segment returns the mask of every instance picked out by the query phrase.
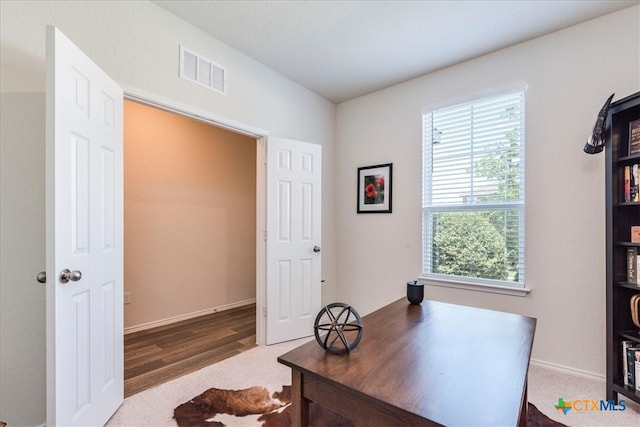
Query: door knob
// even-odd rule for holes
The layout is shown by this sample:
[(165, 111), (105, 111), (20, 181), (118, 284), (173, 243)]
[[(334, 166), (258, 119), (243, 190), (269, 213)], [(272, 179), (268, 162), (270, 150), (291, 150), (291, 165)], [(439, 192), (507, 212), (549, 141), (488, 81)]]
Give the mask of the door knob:
[(313, 251), (317, 253), (321, 251), (321, 248), (318, 246), (314, 246)]
[(46, 283), (46, 273), (45, 271), (41, 271), (41, 272), (37, 274), (37, 281), (40, 283)]
[(81, 272), (77, 270), (71, 271), (69, 269), (65, 269), (61, 271), (60, 276), (60, 281), (63, 283), (69, 283), (67, 282), (72, 281), (74, 282), (78, 281), (82, 278), (82, 274)]

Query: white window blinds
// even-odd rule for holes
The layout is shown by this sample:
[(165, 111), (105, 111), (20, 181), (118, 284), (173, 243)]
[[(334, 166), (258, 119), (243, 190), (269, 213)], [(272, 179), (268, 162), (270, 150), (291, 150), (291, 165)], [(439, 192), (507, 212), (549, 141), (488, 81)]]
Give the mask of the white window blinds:
[(466, 281), (490, 282), (496, 281), (502, 284), (524, 287), (524, 175), (525, 117), (524, 89), (433, 111), (423, 115), (423, 275), (464, 277)]

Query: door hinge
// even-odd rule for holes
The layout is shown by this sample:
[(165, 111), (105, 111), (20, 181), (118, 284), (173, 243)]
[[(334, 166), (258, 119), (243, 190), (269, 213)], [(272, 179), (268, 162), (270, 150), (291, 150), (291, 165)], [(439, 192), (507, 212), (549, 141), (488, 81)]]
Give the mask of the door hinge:
[(263, 236), (265, 243), (267, 240), (267, 231), (265, 231), (267, 230), (263, 231)]
[(263, 318), (264, 316), (266, 319), (267, 315), (267, 307), (265, 306), (263, 306), (262, 310), (263, 314)]

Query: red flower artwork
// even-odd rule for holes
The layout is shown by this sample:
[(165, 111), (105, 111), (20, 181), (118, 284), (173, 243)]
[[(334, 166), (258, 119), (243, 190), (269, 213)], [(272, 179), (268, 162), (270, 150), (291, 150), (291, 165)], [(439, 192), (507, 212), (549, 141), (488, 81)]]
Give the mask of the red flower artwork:
[(376, 187), (375, 185), (370, 183), (365, 187), (366, 197), (374, 198), (377, 196), (377, 192)]
[(367, 204), (377, 204), (384, 203), (385, 185), (385, 178), (381, 175), (366, 175), (364, 181), (364, 193), (365, 198), (364, 203)]

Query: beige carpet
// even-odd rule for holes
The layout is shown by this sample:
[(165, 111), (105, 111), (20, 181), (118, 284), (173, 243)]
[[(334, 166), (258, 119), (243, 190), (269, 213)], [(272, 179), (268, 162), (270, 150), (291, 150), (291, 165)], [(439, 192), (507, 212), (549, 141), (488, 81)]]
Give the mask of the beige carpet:
[[(212, 387), (223, 389), (239, 389), (246, 388), (259, 384), (274, 391), (280, 389), (283, 384), (290, 384), (290, 369), (276, 362), (278, 356), (308, 340), (299, 340), (294, 342), (258, 347), (185, 376), (129, 397), (106, 426), (178, 426), (172, 417), (174, 408)], [(604, 382), (566, 374), (538, 366), (532, 366), (529, 375), (529, 401), (535, 404), (540, 411), (551, 418), (570, 426), (617, 426), (640, 427), (640, 406), (627, 400), (625, 411), (579, 412), (571, 411), (566, 415), (554, 408), (560, 396), (566, 400), (585, 399), (599, 400), (604, 398)], [(251, 422), (251, 418), (247, 418), (247, 423)]]

